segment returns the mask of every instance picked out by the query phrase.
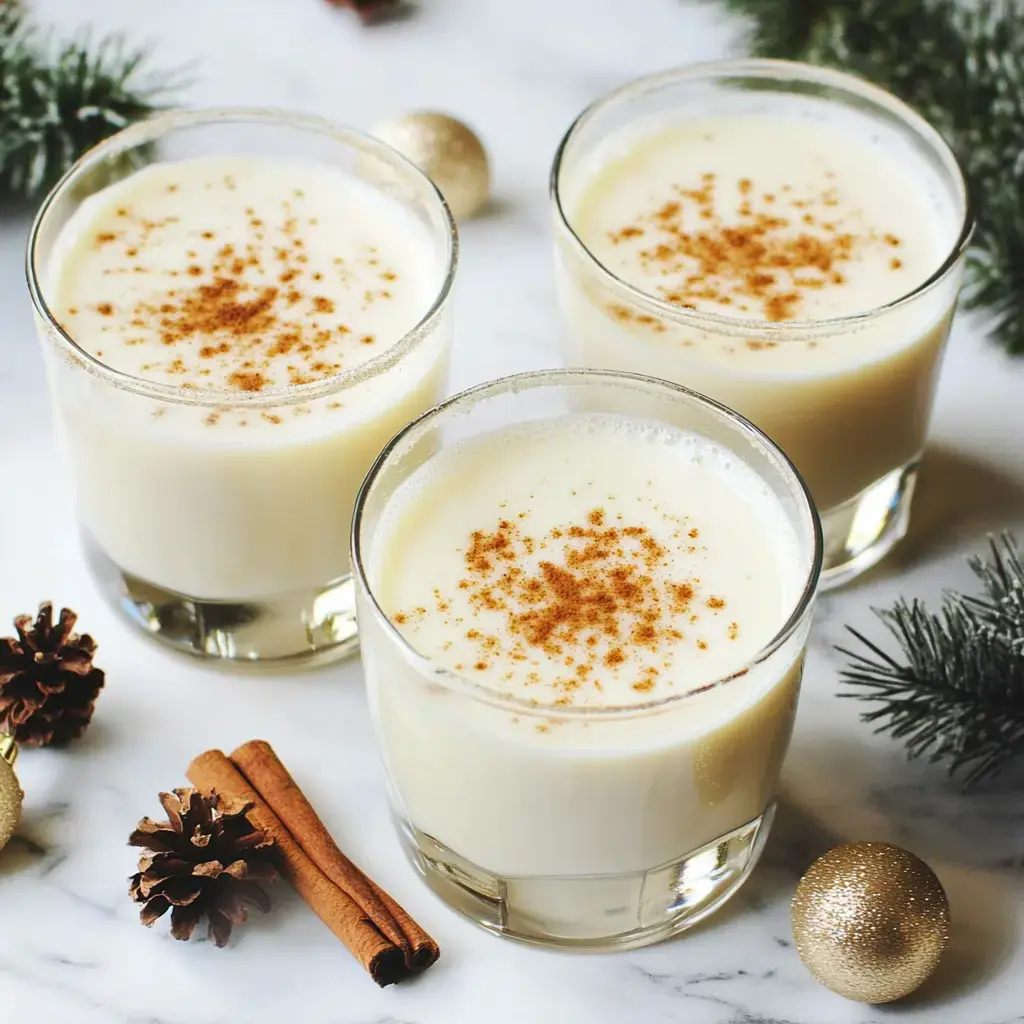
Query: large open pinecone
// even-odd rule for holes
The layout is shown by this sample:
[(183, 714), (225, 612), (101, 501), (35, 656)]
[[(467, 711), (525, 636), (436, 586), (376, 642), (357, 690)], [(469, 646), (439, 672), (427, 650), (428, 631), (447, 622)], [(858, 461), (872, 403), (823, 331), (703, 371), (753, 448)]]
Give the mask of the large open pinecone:
[(14, 621), (18, 636), (14, 638), (0, 638), (0, 729), (14, 735), (19, 744), (31, 746), (61, 745), (81, 735), (90, 722), (97, 697), (104, 684), (104, 672), (91, 664), (97, 644), (88, 634), (78, 635), (72, 631), (78, 616), (68, 608), (62, 609), (58, 622), (54, 625), (52, 603), (42, 603), (34, 623), (30, 615), (19, 616)]
[(271, 839), (247, 820), (248, 804), (232, 811), (220, 811), (216, 794), (205, 797), (195, 789), (177, 789), (172, 793), (160, 793), (160, 800), (170, 820), (158, 823), (144, 817), (128, 839), (129, 845), (144, 848), (138, 871), (130, 880), (130, 896), (135, 902), (144, 904), (139, 917), (149, 927), (171, 907), (171, 933), (175, 939), (188, 940), (205, 912), (209, 922), (209, 934), (219, 948), (227, 944), (233, 925), (245, 923), (248, 905), (265, 912), (270, 909), (270, 899), (258, 882), (274, 881), (278, 876), (270, 858)]

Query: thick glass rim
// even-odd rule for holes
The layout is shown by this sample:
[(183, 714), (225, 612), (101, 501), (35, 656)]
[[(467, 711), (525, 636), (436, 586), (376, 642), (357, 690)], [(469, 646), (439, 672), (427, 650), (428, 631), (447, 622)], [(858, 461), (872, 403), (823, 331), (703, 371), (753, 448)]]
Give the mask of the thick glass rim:
[[(429, 682), (500, 709), (552, 719), (594, 719), (635, 716), (660, 711), (743, 677), (777, 652), (806, 620), (815, 598), (823, 562), (823, 538), (820, 520), (806, 483), (790, 459), (764, 432), (731, 408), (681, 385), (641, 374), (588, 368), (529, 371), (478, 384), (432, 407), (401, 429), (375, 459), (357, 494), (351, 526), (351, 570), (357, 586), (363, 591), (377, 625), (410, 665)], [(363, 559), (362, 524), (366, 504), (380, 474), (400, 448), (420, 437), (439, 416), (496, 395), (548, 387), (581, 387), (596, 383), (661, 394), (701, 406), (736, 428), (777, 467), (798, 501), (812, 540), (807, 576), (791, 613), (772, 639), (736, 669), (693, 690), (634, 704), (571, 708), (499, 693), (457, 672), (442, 667), (416, 650), (404, 637), (381, 608), (368, 577)]]
[[(299, 404), (348, 390), (391, 369), (431, 334), (450, 298), (458, 263), (459, 245), (456, 224), (445, 199), (429, 177), (394, 148), (364, 132), (326, 118), (279, 109), (256, 107), (221, 107), (192, 110), (176, 109), (162, 112), (119, 131), (83, 154), (49, 192), (36, 214), (29, 235), (26, 253), (26, 276), (33, 307), (54, 339), (86, 370), (120, 388), (165, 402), (202, 407), (263, 407)], [(300, 130), (332, 139), (342, 145), (383, 160), (416, 182), (435, 204), (445, 228), (445, 273), (437, 294), (416, 325), (381, 354), (353, 368), (310, 383), (251, 392), (188, 388), (149, 380), (110, 367), (80, 346), (58, 323), (45, 298), (38, 249), (42, 232), (56, 203), (75, 187), (82, 176), (109, 158), (157, 140), (176, 130), (219, 123), (253, 123)]]
[[(780, 343), (848, 331), (905, 306), (940, 286), (957, 269), (964, 257), (976, 227), (969, 190), (961, 166), (946, 140), (927, 120), (894, 95), (854, 74), (794, 61), (759, 58), (702, 62), (634, 79), (587, 106), (572, 123), (557, 147), (550, 174), (549, 195), (559, 232), (605, 284), (625, 295), (631, 302), (681, 326), (768, 338)], [(926, 279), (905, 294), (885, 304), (853, 314), (822, 319), (776, 322), (738, 318), (716, 313), (684, 309), (631, 285), (601, 263), (574, 230), (562, 202), (560, 178), (567, 151), (581, 130), (607, 109), (685, 80), (743, 78), (798, 81), (829, 88), (881, 109), (910, 129), (937, 154), (956, 182), (963, 205), (963, 218), (958, 237), (938, 268)]]

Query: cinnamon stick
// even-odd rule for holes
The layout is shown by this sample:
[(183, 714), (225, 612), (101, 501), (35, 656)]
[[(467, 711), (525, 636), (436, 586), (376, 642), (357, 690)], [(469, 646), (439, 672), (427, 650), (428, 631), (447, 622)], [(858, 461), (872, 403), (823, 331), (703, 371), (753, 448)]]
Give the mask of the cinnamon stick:
[(439, 949), (435, 941), (403, 909), (340, 850), (314, 809), (270, 745), (262, 740), (253, 740), (242, 745), (230, 755), (230, 759), (287, 829), (308, 857), (332, 882), (349, 895), (388, 938), (402, 949), (409, 970), (423, 970), (438, 959)]
[(281, 870), (305, 901), (362, 964), (376, 983), (382, 987), (400, 980), (408, 974), (402, 949), (383, 935), (355, 901), (320, 870), (304, 852), (281, 821), (223, 753), (218, 750), (209, 750), (191, 761), (186, 774), (193, 784), (203, 792), (215, 791), (223, 800), (244, 802), (252, 805), (247, 816), (254, 826), (266, 831), (274, 841)]

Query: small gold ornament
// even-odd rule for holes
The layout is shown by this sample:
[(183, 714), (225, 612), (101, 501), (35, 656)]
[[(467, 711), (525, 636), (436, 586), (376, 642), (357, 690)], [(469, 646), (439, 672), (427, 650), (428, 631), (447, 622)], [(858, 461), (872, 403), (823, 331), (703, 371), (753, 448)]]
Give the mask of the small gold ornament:
[(483, 206), (490, 193), (490, 174), (488, 157), (478, 137), (463, 123), (442, 113), (424, 111), (410, 113), (379, 125), (373, 133), (404, 155), (430, 177), (444, 197), (456, 220), (472, 217)]
[(24, 794), (21, 789), (13, 769), (18, 750), (14, 738), (8, 735), (0, 735), (0, 850), (6, 845), (13, 835), (20, 819)]
[(799, 955), (816, 979), (831, 990), (852, 1000), (874, 1004), (890, 1002), (912, 993), (933, 973), (948, 942), (950, 920), (947, 897), (936, 875), (920, 858), (896, 846), (876, 841), (838, 846), (817, 860), (802, 878), (792, 901), (792, 928)]

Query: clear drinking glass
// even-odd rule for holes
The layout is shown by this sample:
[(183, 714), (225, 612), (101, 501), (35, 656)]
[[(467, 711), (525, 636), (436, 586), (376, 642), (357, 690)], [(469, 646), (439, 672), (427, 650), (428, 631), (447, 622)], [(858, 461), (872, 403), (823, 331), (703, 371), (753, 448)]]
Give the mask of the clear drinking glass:
[[(688, 927), (718, 907), (742, 884), (761, 853), (774, 813), (774, 792), (794, 719), (806, 641), (821, 562), (820, 524), (802, 481), (785, 456), (756, 428), (719, 404), (669, 382), (609, 371), (565, 370), (523, 374), (476, 387), (438, 406), (404, 429), (377, 459), (357, 499), (352, 538), (362, 656), (373, 719), (388, 775), (393, 812), (404, 849), (429, 886), (454, 908), (488, 930), (533, 942), (583, 949), (628, 948), (654, 942)], [(597, 411), (671, 425), (718, 442), (755, 471), (778, 497), (797, 537), (799, 593), (781, 631), (753, 659), (704, 689), (630, 706), (572, 707), (505, 696), (438, 665), (415, 651), (381, 610), (375, 594), (374, 576), (381, 522), (397, 489), (438, 452), (492, 430), (584, 411)], [(539, 748), (533, 728), (509, 720), (540, 725), (546, 742)]]
[[(29, 239), (27, 271), (61, 441), (65, 447), (86, 554), (103, 594), (147, 634), (182, 651), (206, 657), (254, 661), (313, 655), (338, 656), (354, 648), (357, 638), (346, 529), (360, 483), (369, 465), (396, 430), (441, 398), (445, 388), (451, 333), (450, 293), (457, 263), (457, 236), (448, 208), (429, 179), (391, 148), (360, 132), (319, 119), (277, 111), (243, 110), (172, 111), (126, 129), (87, 153), (53, 190), (40, 209)], [(256, 391), (222, 391), (177, 386), (132, 376), (103, 364), (58, 323), (50, 307), (52, 257), (62, 228), (89, 197), (144, 165), (200, 156), (278, 157), (332, 165), (395, 198), (425, 226), (434, 249), (436, 288), (414, 329), (371, 360), (318, 381)], [(237, 425), (274, 423), (274, 429), (203, 432), (202, 424), (228, 414)]]
[[(963, 176), (947, 144), (921, 117), (888, 93), (846, 73), (784, 61), (744, 60), (697, 65), (635, 81), (593, 104), (570, 127), (554, 159), (551, 182), (556, 238), (556, 259), (566, 364), (627, 370), (673, 380), (715, 398), (753, 420), (789, 455), (806, 480), (822, 517), (825, 542), (824, 587), (838, 586), (880, 560), (906, 532), (915, 480), (930, 417), (938, 371), (962, 277), (964, 254), (973, 228)], [(864, 313), (830, 319), (765, 322), (695, 311), (654, 296), (622, 281), (596, 258), (573, 229), (574, 202), (593, 174), (596, 151), (614, 148), (619, 137), (646, 126), (725, 115), (757, 115), (832, 122), (892, 149), (948, 214), (948, 245), (936, 254), (934, 274), (905, 296)], [(783, 356), (752, 370), (709, 355), (747, 345)], [(866, 336), (893, 338), (878, 358), (857, 358), (857, 344)], [(755, 175), (759, 157), (752, 147), (749, 163)], [(811, 356), (795, 360), (788, 358), (797, 349)]]

